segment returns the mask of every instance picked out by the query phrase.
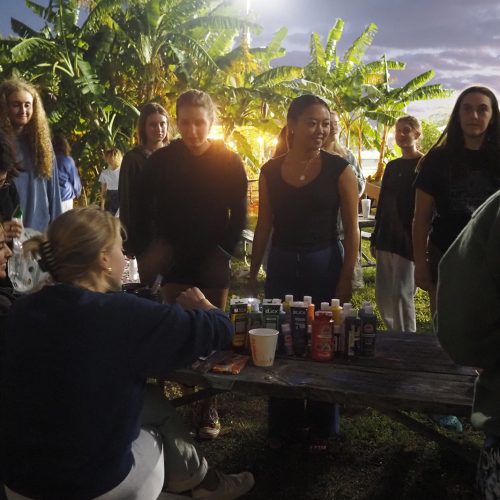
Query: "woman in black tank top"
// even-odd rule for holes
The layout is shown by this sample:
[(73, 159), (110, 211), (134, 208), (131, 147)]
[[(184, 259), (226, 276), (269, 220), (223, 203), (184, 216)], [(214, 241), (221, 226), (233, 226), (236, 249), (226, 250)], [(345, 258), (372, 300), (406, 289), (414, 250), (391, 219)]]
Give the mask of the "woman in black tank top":
[[(272, 159), (262, 167), (259, 183), (259, 215), (254, 237), (249, 287), (254, 288), (266, 246), (272, 231), (271, 248), (268, 261), (265, 291), (267, 298), (282, 297), (286, 294), (293, 294), (298, 301), (305, 295), (311, 295), (316, 305), (337, 296), (342, 302), (350, 300), (352, 292), (352, 276), (359, 246), (359, 231), (357, 223), (358, 189), (354, 172), (346, 160), (337, 155), (332, 155), (320, 149), (330, 132), (330, 112), (327, 104), (315, 95), (305, 95), (297, 98), (291, 103), (287, 116), (288, 142), (289, 150), (285, 155)], [(334, 405), (311, 401), (307, 401), (307, 415), (303, 415), (304, 402), (271, 398), (269, 406), (269, 427), (270, 447), (278, 446), (304, 423), (310, 428), (309, 448), (311, 452), (324, 451), (330, 433), (334, 411)], [(337, 216), (340, 207), (344, 228), (344, 249), (340, 244), (337, 231)]]

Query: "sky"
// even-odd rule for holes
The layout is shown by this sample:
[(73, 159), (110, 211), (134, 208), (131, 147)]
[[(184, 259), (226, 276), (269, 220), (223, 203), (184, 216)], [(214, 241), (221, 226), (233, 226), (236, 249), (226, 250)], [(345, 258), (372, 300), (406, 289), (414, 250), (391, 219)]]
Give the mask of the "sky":
[[(401, 86), (412, 78), (430, 69), (434, 69), (437, 76), (429, 83), (440, 83), (447, 89), (459, 91), (473, 84), (489, 85), (500, 98), (500, 0), (257, 0), (232, 0), (241, 4), (242, 13), (248, 1), (254, 20), (263, 27), (260, 35), (252, 37), (252, 45), (265, 45), (271, 38), (273, 33), (283, 26), (288, 27), (289, 31), (284, 43), (287, 52), (286, 56), (276, 62), (280, 64), (303, 65), (308, 61), (309, 40), (311, 32), (318, 32), (324, 39), (338, 17), (345, 21), (344, 33), (339, 46), (340, 54), (346, 50), (371, 21), (378, 26), (378, 32), (364, 60), (366, 62), (379, 59), (383, 55), (407, 63), (404, 71), (391, 73), (396, 78), (392, 86)], [(2, 11), (0, 18), (0, 34), (10, 35), (10, 18), (15, 17), (33, 27), (40, 28), (39, 19), (31, 13), (22, 0), (0, 0)], [(450, 99), (413, 104), (408, 111), (420, 117), (451, 110), (456, 94)], [(37, 0), (41, 4), (46, 4), (45, 0)]]

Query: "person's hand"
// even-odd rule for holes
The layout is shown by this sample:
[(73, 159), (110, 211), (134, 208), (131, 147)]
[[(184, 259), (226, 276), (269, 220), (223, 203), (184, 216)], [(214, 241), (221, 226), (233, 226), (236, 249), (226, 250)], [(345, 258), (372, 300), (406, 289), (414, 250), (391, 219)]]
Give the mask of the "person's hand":
[(373, 259), (374, 257), (375, 261), (377, 257), (376, 254), (376, 247), (374, 246), (370, 246), (370, 253)]
[(198, 309), (207, 310), (215, 308), (206, 298), (199, 288), (193, 287), (186, 290), (180, 293), (176, 300), (177, 303), (185, 309)]
[(336, 295), (339, 299), (341, 304), (346, 302), (350, 302), (352, 297), (352, 279), (340, 279), (338, 285), (337, 284)]
[(19, 221), (15, 220), (9, 220), (2, 223), (5, 234), (6, 240), (10, 241), (14, 238), (19, 238), (21, 235), (23, 227)]
[(433, 285), (430, 269), (428, 264), (423, 264), (419, 265), (415, 262), (415, 270), (414, 274), (415, 280), (415, 285), (425, 291), (429, 292), (434, 289), (434, 283)]

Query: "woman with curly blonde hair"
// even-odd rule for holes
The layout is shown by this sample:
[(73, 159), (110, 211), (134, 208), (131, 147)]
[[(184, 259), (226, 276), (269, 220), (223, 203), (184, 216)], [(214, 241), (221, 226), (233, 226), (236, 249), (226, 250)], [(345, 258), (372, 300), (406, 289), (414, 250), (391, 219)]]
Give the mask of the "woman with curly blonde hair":
[(20, 174), (14, 181), (19, 193), (21, 206), (23, 210), (25, 226), (41, 231), (45, 230), (50, 222), (56, 218), (61, 212), (61, 202), (55, 156), (52, 149), (49, 125), (46, 116), (41, 98), (33, 85), (21, 79), (5, 80), (0, 86), (0, 129), (12, 138), (15, 145), (17, 159), (20, 165)]

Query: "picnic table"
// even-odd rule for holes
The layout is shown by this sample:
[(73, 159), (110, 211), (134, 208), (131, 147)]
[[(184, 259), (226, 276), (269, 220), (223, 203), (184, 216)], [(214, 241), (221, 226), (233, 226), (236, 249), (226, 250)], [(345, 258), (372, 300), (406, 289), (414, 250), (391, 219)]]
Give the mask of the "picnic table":
[[(428, 414), (450, 414), (460, 416), (470, 416), (476, 373), (474, 369), (455, 364), (440, 346), (434, 334), (396, 333), (381, 333), (377, 336), (376, 353), (375, 357), (360, 357), (348, 360), (337, 356), (331, 362), (321, 363), (307, 359), (294, 357), (278, 357), (272, 367), (266, 368), (255, 367), (250, 361), (239, 375), (216, 374), (209, 371), (210, 362), (200, 364), (199, 370), (189, 369), (176, 370), (169, 379), (177, 382), (205, 387), (205, 391), (199, 391), (198, 399), (218, 392), (233, 391), (257, 395), (265, 395), (289, 398), (306, 398), (344, 404), (354, 403), (374, 408), (429, 438), (442, 442), (473, 463), (477, 457), (477, 449), (473, 446), (465, 447), (416, 419), (406, 411), (416, 411)], [(179, 398), (172, 403), (178, 405), (189, 401), (185, 398)], [(191, 400), (196, 397), (196, 393), (186, 397)]]

